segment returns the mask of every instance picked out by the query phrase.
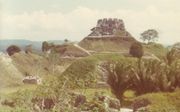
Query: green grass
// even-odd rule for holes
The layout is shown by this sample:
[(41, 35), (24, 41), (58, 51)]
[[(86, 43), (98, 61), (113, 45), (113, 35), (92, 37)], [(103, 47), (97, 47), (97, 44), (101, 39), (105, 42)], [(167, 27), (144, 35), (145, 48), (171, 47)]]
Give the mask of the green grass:
[(0, 89), (0, 94), (7, 94), (15, 92), (19, 90), (25, 90), (26, 89), (31, 90), (35, 90), (37, 86), (38, 85), (25, 84), (20, 86), (15, 87), (11, 87), (3, 88)]
[(0, 112), (14, 112), (14, 109), (10, 107), (6, 106), (0, 106)]
[[(22, 91), (27, 90), (32, 91), (36, 89), (37, 87), (37, 85), (23, 85), (15, 87), (11, 87), (1, 88), (0, 91), (0, 101), (2, 101), (6, 99), (10, 99), (9, 98), (14, 96), (12, 95), (18, 91)], [(1, 110), (1, 105), (0, 107), (0, 112), (1, 112), (2, 108)], [(7, 107), (2, 107), (5, 108)], [(9, 112), (8, 110), (7, 112)]]
[(133, 41), (126, 41), (121, 38), (117, 37), (116, 37), (112, 39), (110, 38), (102, 39), (98, 38), (100, 39), (89, 40), (91, 39), (85, 39), (80, 42), (79, 45), (84, 48), (88, 50), (90, 50), (100, 52), (104, 52), (108, 51), (113, 52), (126, 51), (128, 50), (130, 46)]
[(97, 93), (112, 97), (116, 97), (110, 92), (112, 91), (108, 88), (97, 88), (99, 89), (95, 88), (90, 88), (86, 89), (77, 89), (73, 91), (84, 94), (87, 98), (89, 100), (91, 100), (95, 95)]
[(148, 43), (150, 44), (145, 44), (143, 45), (145, 53), (146, 52), (151, 53), (155, 55), (160, 58), (163, 58), (166, 54), (168, 50), (168, 49), (163, 46), (163, 45), (156, 43)]
[(74, 86), (81, 87), (85, 85), (86, 86), (92, 86), (96, 80), (97, 79), (96, 66), (98, 63), (98, 61), (96, 59), (92, 58), (85, 58), (77, 60), (68, 67), (65, 72), (64, 71), (60, 77), (59, 75), (60, 79), (62, 76), (69, 80), (70, 83), (72, 83), (71, 86)]
[(125, 57), (124, 56), (120, 54), (116, 53), (105, 54), (103, 53), (98, 53), (100, 54), (96, 54), (89, 57), (90, 58), (94, 58), (98, 60), (99, 61), (116, 61), (121, 59)]
[(143, 99), (147, 99), (152, 103), (146, 108), (152, 112), (180, 112), (180, 90), (177, 90), (177, 91), (170, 93), (151, 93), (140, 96), (134, 99), (140, 99), (145, 98)]

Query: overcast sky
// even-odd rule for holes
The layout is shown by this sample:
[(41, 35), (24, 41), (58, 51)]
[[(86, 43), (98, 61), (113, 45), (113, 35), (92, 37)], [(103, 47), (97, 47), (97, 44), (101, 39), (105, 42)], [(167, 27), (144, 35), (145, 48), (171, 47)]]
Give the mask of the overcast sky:
[(156, 29), (159, 33), (159, 42), (166, 44), (171, 44), (176, 42), (180, 42), (180, 0), (0, 0), (0, 39), (18, 39), (41, 40), (63, 40), (66, 38), (70, 40), (76, 40), (78, 41), (82, 39), (90, 33), (90, 29), (96, 25), (97, 19), (104, 18), (116, 18), (123, 19), (125, 23), (126, 29), (137, 39), (139, 38), (139, 34), (145, 30), (150, 29)]

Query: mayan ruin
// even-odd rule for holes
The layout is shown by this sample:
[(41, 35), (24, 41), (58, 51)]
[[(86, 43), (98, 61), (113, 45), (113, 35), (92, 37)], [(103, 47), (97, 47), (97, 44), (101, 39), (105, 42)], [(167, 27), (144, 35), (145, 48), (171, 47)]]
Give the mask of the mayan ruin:
[(91, 30), (92, 32), (87, 36), (91, 37), (96, 36), (96, 37), (111, 36), (116, 36), (114, 35), (118, 34), (118, 32), (122, 32), (127, 33), (125, 27), (123, 20), (115, 18), (111, 19), (113, 18), (106, 19), (108, 18), (103, 18), (105, 19), (100, 19), (97, 21), (97, 25), (93, 28)]

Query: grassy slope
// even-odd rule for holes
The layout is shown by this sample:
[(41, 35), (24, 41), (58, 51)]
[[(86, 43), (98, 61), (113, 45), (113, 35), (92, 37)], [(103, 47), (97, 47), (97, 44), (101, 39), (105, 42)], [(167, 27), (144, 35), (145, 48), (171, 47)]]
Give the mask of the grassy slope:
[(113, 41), (113, 38), (109, 38), (105, 39), (97, 39), (91, 40), (85, 39), (80, 42), (79, 45), (84, 48), (88, 50), (90, 50), (100, 52), (108, 52), (106, 51), (113, 52), (126, 51), (128, 50), (130, 46), (133, 41), (126, 41), (121, 39), (121, 38), (116, 40), (115, 38)]
[(148, 106), (148, 110), (150, 110), (152, 112), (180, 112), (180, 90), (175, 91), (177, 92), (169, 93), (151, 93), (140, 96), (135, 99), (140, 99), (144, 98), (149, 100), (151, 103), (152, 104)]
[(96, 54), (88, 57), (82, 58), (73, 62), (65, 71), (62, 75), (68, 77), (69, 80), (77, 80), (81, 81), (80, 80), (84, 82), (92, 81), (92, 85), (90, 84), (89, 86), (94, 86), (93, 83), (94, 82), (95, 82), (94, 84), (101, 79), (101, 75), (103, 75), (99, 72), (98, 68), (98, 66), (101, 62), (108, 61), (125, 61), (127, 59), (133, 59), (134, 61), (134, 58), (127, 58), (119, 54), (113, 53), (115, 54)]
[[(21, 84), (22, 77), (23, 77), (21, 73), (22, 72), (19, 72), (17, 68), (14, 66), (10, 57), (3, 55), (5, 56), (0, 56), (0, 88), (9, 87), (13, 87)], [(0, 90), (1, 92), (1, 88)]]
[(16, 54), (11, 57), (13, 61), (14, 64), (23, 75), (42, 75), (47, 74), (47, 71), (43, 68), (48, 67), (48, 63), (49, 64), (47, 60), (48, 59), (46, 59), (43, 57), (39, 55), (35, 54), (28, 54), (22, 53), (18, 53)]
[(150, 43), (148, 44), (143, 44), (144, 49), (145, 53), (151, 53), (155, 55), (160, 58), (162, 58), (166, 55), (167, 51), (167, 50), (163, 45), (155, 43)]

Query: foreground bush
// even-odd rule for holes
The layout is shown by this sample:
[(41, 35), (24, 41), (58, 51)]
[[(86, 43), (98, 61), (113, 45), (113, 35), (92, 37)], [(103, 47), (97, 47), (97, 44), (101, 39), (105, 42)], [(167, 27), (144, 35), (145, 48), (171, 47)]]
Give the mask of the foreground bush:
[(112, 92), (118, 99), (122, 100), (124, 92), (129, 88), (131, 79), (130, 78), (130, 72), (131, 74), (130, 69), (131, 65), (126, 65), (121, 63), (117, 63), (119, 64), (115, 66), (114, 65), (110, 65), (109, 69), (108, 70), (109, 74), (108, 77), (108, 81), (107, 81), (111, 88)]
[(136, 42), (132, 44), (130, 48), (129, 53), (130, 54), (134, 57), (141, 58), (143, 55), (144, 54), (143, 47), (141, 44), (142, 43)]
[(112, 64), (114, 65), (108, 68), (111, 70), (108, 70), (109, 75), (108, 76), (108, 84), (109, 84), (111, 88), (113, 93), (115, 94), (118, 99), (122, 99), (123, 95), (124, 92), (129, 89), (132, 90), (134, 90), (137, 95), (146, 94), (144, 93), (158, 92), (160, 91), (165, 92), (169, 92), (173, 91), (177, 88), (180, 87), (180, 63), (177, 59), (173, 64), (170, 65), (166, 64), (166, 63), (155, 60), (142, 60), (139, 68), (138, 63), (137, 63), (133, 65), (133, 63), (125, 63), (119, 62), (121, 63)]

